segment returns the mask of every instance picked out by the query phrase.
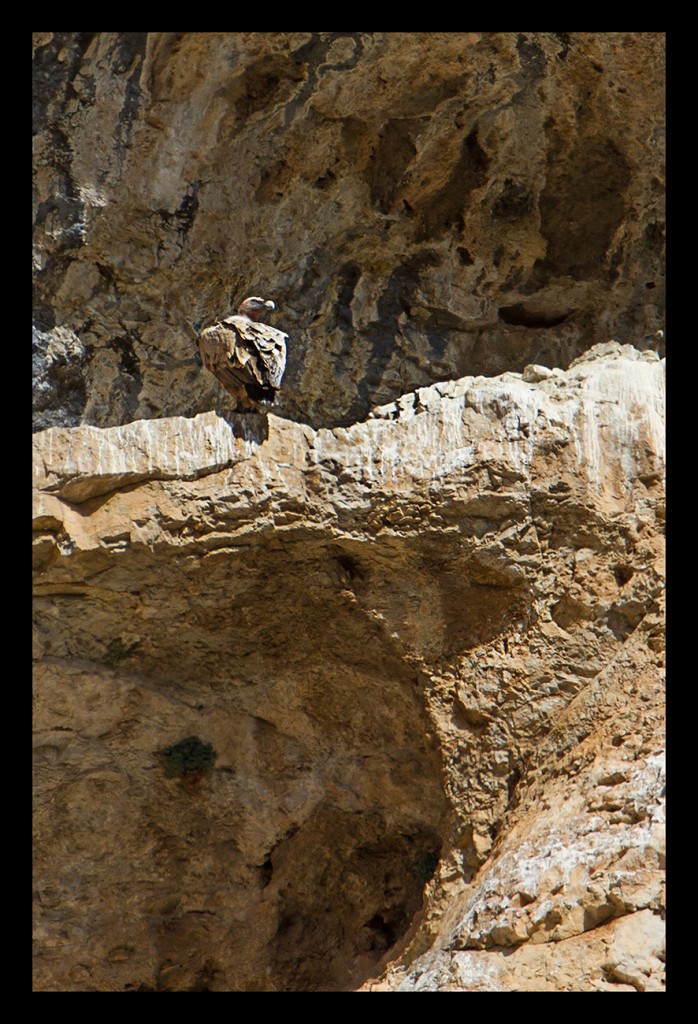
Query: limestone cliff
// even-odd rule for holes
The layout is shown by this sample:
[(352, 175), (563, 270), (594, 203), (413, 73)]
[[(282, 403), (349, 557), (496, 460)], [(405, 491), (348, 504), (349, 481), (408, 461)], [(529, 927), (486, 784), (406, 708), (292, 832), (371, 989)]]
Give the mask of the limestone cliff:
[(272, 298), (293, 341), (279, 414), (317, 426), (347, 425), (365, 417), (371, 408), (438, 380), (522, 370), (528, 362), (563, 367), (591, 345), (615, 337), (642, 348), (653, 345), (663, 317), (663, 36), (659, 33), (35, 33), (35, 345), (37, 426), (91, 424), (109, 426), (137, 419), (198, 413), (226, 401), (216, 384), (194, 362), (194, 325), (221, 313), (250, 293)]
[[(495, 378), (469, 378), (420, 390), (348, 429), (319, 430), (271, 416), (173, 418), (110, 428), (52, 428), (36, 436), (37, 680), (37, 867), (40, 891), (38, 976), (42, 988), (284, 990), (356, 987), (409, 942), (405, 963), (436, 941), (441, 958), (399, 980), (401, 987), (550, 988), (657, 987), (661, 964), (662, 541), (663, 361), (627, 346), (599, 346), (565, 373), (536, 367)], [(216, 767), (192, 776), (169, 777), (161, 754), (190, 735), (214, 746)], [(500, 957), (520, 945), (518, 960)]]
[[(655, 33), (35, 33), (35, 396), (35, 988), (46, 991), (654, 991), (663, 989), (664, 358), (657, 331), (662, 319), (662, 36)], [(293, 343), (281, 400), (270, 415), (237, 414), (195, 359), (195, 326), (246, 292), (272, 296)]]

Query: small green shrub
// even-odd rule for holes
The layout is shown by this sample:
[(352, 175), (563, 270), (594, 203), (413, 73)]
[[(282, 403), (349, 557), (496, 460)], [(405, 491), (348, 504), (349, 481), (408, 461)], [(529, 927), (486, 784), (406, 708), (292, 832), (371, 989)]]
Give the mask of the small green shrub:
[(130, 656), (138, 645), (139, 641), (129, 646), (125, 646), (121, 638), (117, 637), (110, 642), (103, 660), (106, 665), (113, 668)]
[(413, 866), (414, 873), (422, 885), (426, 884), (433, 877), (439, 862), (439, 853), (435, 851), (423, 851), (417, 857)]
[(212, 744), (204, 742), (196, 736), (189, 736), (170, 747), (163, 750), (159, 755), (163, 762), (166, 777), (188, 777), (199, 775), (212, 768), (215, 763), (216, 755)]

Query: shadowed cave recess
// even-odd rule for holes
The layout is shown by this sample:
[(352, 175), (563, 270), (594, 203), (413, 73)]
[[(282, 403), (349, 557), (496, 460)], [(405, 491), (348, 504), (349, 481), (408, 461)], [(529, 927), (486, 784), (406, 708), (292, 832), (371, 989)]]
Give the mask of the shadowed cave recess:
[[(108, 792), (116, 785), (111, 814), (136, 836), (133, 864), (120, 865), (115, 879), (105, 867), (86, 869), (85, 901), (98, 916), (98, 886), (126, 886), (131, 894), (118, 928), (127, 947), (132, 932), (133, 955), (109, 968), (124, 976), (123, 990), (351, 990), (373, 975), (388, 954), (403, 943), (421, 908), (424, 888), (436, 870), (447, 813), (438, 753), (431, 744), (420, 672), (407, 664), (379, 621), (367, 616), (358, 602), (367, 587), (388, 594), (394, 570), (407, 577), (411, 555), (372, 547), (371, 560), (363, 563), (356, 545), (318, 542), (300, 532), (282, 545), (262, 533), (249, 548), (217, 550), (178, 560), (142, 548), (122, 553), (107, 570), (113, 600), (96, 627), (86, 633), (80, 593), (54, 593), (39, 602), (38, 629), (49, 636), (45, 654), (54, 665), (78, 658), (71, 682), (87, 709), (78, 728), (87, 727), (95, 701), (109, 689), (113, 724), (108, 733), (84, 739), (76, 756), (89, 764), (95, 755), (130, 776), (133, 759), (149, 761), (146, 792), (133, 778), (123, 803), (117, 779), (94, 781)], [(161, 751), (192, 733), (214, 747), (216, 764), (190, 776), (166, 770)], [(90, 831), (93, 801), (79, 799), (82, 787), (91, 788), (88, 775), (63, 786), (60, 802), (74, 831)], [(140, 903), (138, 877), (157, 866), (156, 898)], [(92, 575), (95, 570), (68, 558), (70, 576)], [(48, 853), (65, 823), (55, 819), (46, 848)], [(48, 671), (54, 711), (62, 688)], [(134, 973), (133, 957), (146, 960)]]
[[(415, 612), (415, 591), (431, 606), (431, 617), (413, 640), (429, 662), (487, 640), (526, 607), (520, 582), (506, 581), (506, 569), (472, 579), (453, 535), (373, 540), (325, 537), (300, 525), (280, 539), (271, 530), (255, 530), (245, 545), (219, 548), (215, 532), (191, 543), (189, 555), (140, 545), (108, 554), (77, 553), (65, 561), (65, 580), (101, 577), (110, 604), (86, 632), (82, 595), (65, 583), (38, 600), (37, 628), (46, 638), (45, 658), (57, 669), (46, 678), (53, 715), (68, 712), (61, 702), (79, 695), (84, 728), (96, 732), (63, 758), (112, 763), (117, 775), (90, 781), (90, 771), (62, 786), (61, 804), (78, 835), (92, 827), (93, 800), (79, 798), (84, 786), (116, 787), (111, 814), (133, 836), (134, 862), (85, 867), (85, 899), (99, 918), (97, 886), (124, 886), (131, 894), (117, 930), (132, 954), (109, 966), (109, 985), (124, 990), (346, 990), (356, 988), (398, 952), (415, 932), (426, 886), (437, 868), (443, 837), (454, 823), (424, 692), (430, 683), (421, 657), (406, 657), (400, 639)], [(171, 770), (173, 743), (200, 737), (204, 768), (189, 775)], [(37, 857), (50, 852), (66, 822), (55, 819)], [(96, 700), (104, 700), (108, 732), (90, 723)], [(68, 676), (73, 697), (64, 697), (59, 665), (79, 666)], [(154, 873), (156, 900), (150, 884), (139, 897), (139, 878)], [(39, 758), (60, 757), (50, 742)], [(105, 499), (84, 502), (86, 512)]]

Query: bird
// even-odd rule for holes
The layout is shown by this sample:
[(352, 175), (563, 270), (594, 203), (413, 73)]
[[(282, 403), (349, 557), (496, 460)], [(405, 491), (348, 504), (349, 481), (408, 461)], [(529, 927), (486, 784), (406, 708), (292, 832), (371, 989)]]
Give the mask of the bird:
[(259, 407), (272, 404), (280, 388), (286, 364), (288, 334), (260, 321), (264, 313), (276, 309), (274, 301), (252, 296), (243, 300), (237, 308), (237, 313), (223, 318), (200, 331), (199, 351), (203, 364), (217, 379), (227, 392), (236, 397), (236, 411), (259, 411)]

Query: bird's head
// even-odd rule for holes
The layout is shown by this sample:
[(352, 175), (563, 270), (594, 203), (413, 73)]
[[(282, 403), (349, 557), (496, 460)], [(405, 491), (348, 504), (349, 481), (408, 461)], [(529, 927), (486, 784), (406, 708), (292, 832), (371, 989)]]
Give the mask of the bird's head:
[(265, 312), (274, 310), (275, 306), (275, 302), (257, 297), (248, 297), (242, 302), (238, 308), (238, 314), (247, 317), (251, 320), (255, 321), (259, 321)]

